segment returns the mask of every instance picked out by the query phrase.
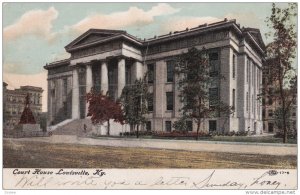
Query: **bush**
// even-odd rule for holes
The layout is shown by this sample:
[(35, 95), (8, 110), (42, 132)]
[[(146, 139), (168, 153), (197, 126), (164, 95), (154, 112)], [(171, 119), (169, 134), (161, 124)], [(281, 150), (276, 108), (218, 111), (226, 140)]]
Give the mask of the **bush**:
[[(290, 139), (297, 139), (297, 131), (291, 131), (293, 132), (289, 131), (288, 130), (287, 137)], [(280, 132), (275, 132), (277, 133), (273, 136), (276, 138), (283, 138), (284, 136), (284, 135), (283, 131), (278, 131)]]
[[(139, 131), (139, 136), (148, 136), (153, 135), (153, 132), (151, 131)], [(137, 132), (135, 131), (133, 132), (126, 132), (122, 133), (121, 131), (120, 136), (136, 136), (137, 134)]]
[[(165, 132), (161, 131), (157, 132), (154, 132), (153, 136), (156, 137), (168, 137), (172, 138), (179, 137), (191, 137), (196, 138), (197, 136), (197, 132), (180, 131), (176, 130), (175, 131), (169, 132)], [(199, 137), (209, 137), (211, 136), (208, 132), (200, 131), (199, 132)]]
[(234, 132), (236, 131), (226, 132), (222, 132), (214, 131), (209, 133), (211, 134), (209, 135), (214, 136), (244, 136), (248, 135), (248, 132), (244, 131), (240, 131)]

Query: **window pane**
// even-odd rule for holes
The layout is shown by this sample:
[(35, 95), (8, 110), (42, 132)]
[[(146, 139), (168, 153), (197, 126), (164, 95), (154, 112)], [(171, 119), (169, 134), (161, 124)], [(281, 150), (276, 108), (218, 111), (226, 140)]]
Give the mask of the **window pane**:
[(171, 121), (165, 121), (165, 128), (167, 132), (171, 132)]
[(235, 109), (235, 97), (236, 99), (235, 95), (236, 97), (235, 93), (235, 89), (232, 89), (232, 106), (234, 111)]
[(187, 130), (189, 131), (193, 131), (193, 125), (192, 121), (186, 121)]
[(219, 64), (219, 56), (217, 52), (213, 53), (210, 53), (209, 55), (210, 71), (210, 76), (213, 77), (218, 76)]
[(151, 131), (151, 121), (147, 121), (146, 125), (146, 129), (147, 131)]
[(216, 120), (210, 120), (209, 123), (209, 131), (216, 131), (217, 129), (217, 127)]
[(148, 111), (153, 111), (153, 93), (151, 93), (150, 95), (149, 93), (148, 104)]
[(149, 64), (147, 65), (148, 71), (148, 83), (153, 83), (154, 81), (154, 64)]
[(268, 112), (269, 117), (272, 117), (273, 115), (273, 110), (269, 110), (269, 114)]
[(232, 65), (232, 77), (235, 78), (235, 71), (236, 61), (236, 57), (234, 54), (232, 57), (233, 62)]
[(168, 61), (167, 62), (167, 82), (173, 82), (174, 76), (174, 61), (172, 60)]
[(210, 53), (209, 56), (209, 60), (218, 60), (218, 53), (216, 52), (212, 53)]
[(212, 107), (217, 105), (218, 103), (218, 88), (210, 88), (209, 91), (209, 106)]
[(168, 110), (173, 110), (173, 92), (167, 92), (166, 95), (167, 109)]

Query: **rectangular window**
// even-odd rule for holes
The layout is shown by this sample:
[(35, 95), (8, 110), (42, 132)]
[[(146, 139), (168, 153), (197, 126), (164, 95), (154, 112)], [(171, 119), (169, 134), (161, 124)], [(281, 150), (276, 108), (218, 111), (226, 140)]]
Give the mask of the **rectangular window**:
[(210, 62), (212, 60), (218, 60), (218, 56), (219, 57), (217, 52), (213, 52), (215, 53), (211, 53), (209, 54), (209, 58)]
[(173, 92), (166, 92), (166, 96), (167, 110), (173, 110)]
[(270, 97), (269, 96), (268, 103), (270, 105), (274, 104), (273, 103), (273, 99)]
[(272, 123), (268, 123), (268, 132), (272, 133), (274, 130), (274, 124)]
[(264, 108), (262, 111), (262, 117), (265, 118), (266, 114), (266, 110)]
[(68, 111), (67, 102), (63, 102), (64, 114), (66, 117), (68, 115)]
[(146, 124), (146, 129), (147, 131), (151, 131), (151, 121), (147, 121)]
[(235, 105), (235, 97), (236, 99), (235, 95), (236, 97), (235, 93), (235, 89), (232, 89), (232, 107), (234, 111), (236, 106)]
[(194, 104), (193, 97), (189, 96), (187, 96), (186, 102), (186, 106), (188, 109), (192, 109)]
[(171, 125), (171, 121), (165, 121), (165, 129), (167, 132), (171, 132), (172, 126)]
[(167, 82), (173, 82), (174, 78), (174, 62), (173, 60), (169, 60), (168, 62), (167, 60)]
[(193, 131), (193, 122), (191, 121), (186, 121), (186, 126), (188, 131)]
[(235, 78), (236, 64), (236, 57), (233, 53), (232, 60), (233, 60), (232, 65), (232, 78), (234, 79)]
[(270, 109), (268, 112), (268, 116), (271, 117), (273, 117), (273, 110)]
[(154, 81), (154, 64), (149, 64), (147, 65), (148, 73), (147, 71), (148, 77), (148, 83), (153, 83)]
[(218, 103), (218, 88), (209, 88), (209, 107), (211, 108), (217, 105)]
[(217, 129), (217, 124), (216, 120), (209, 120), (209, 130), (210, 132), (218, 130)]
[(153, 111), (153, 93), (150, 93), (148, 99), (148, 111)]
[(215, 53), (210, 53), (209, 55), (210, 71), (210, 76), (213, 77), (218, 76), (219, 64), (219, 56), (217, 52), (213, 52)]
[(269, 95), (272, 95), (274, 92), (274, 88), (269, 88)]

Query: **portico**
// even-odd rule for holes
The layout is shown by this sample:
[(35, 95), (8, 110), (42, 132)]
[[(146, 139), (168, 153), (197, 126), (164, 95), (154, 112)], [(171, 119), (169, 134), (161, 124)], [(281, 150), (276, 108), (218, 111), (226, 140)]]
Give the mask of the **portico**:
[[(124, 56), (119, 56), (115, 57), (109, 57), (105, 59), (95, 60), (90, 61), (85, 63), (80, 63), (73, 65), (72, 76), (73, 80), (72, 101), (72, 118), (75, 119), (86, 117), (89, 104), (85, 102), (84, 95), (90, 91), (92, 87), (96, 86), (100, 86), (100, 88), (95, 88), (97, 91), (101, 90), (105, 95), (108, 91), (108, 94), (115, 100), (120, 97), (122, 92), (123, 88), (127, 85), (133, 84), (134, 80), (143, 77), (143, 66), (142, 62), (132, 58)], [(91, 70), (96, 69), (101, 73), (97, 74)]]

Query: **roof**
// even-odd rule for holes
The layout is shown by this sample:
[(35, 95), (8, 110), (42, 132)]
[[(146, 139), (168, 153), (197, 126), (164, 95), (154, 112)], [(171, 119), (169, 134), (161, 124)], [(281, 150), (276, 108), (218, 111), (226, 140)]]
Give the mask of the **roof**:
[(40, 87), (32, 86), (27, 85), (25, 86), (20, 86), (20, 90), (27, 90), (34, 91), (38, 91), (42, 92), (44, 90)]
[(55, 61), (45, 65), (44, 68), (48, 70), (55, 67), (59, 66), (68, 65), (70, 62), (70, 58), (66, 59), (60, 60), (59, 61)]
[(264, 43), (259, 29), (253, 28), (244, 28), (244, 32), (249, 32), (254, 39), (259, 45), (264, 51), (266, 47)]
[[(261, 53), (264, 53), (265, 45), (262, 39), (259, 29), (251, 28), (240, 28), (240, 25), (236, 23), (235, 19), (228, 21), (226, 17), (223, 21), (216, 22), (209, 24), (205, 23), (193, 28), (187, 28), (184, 30), (171, 32), (167, 34), (156, 36), (156, 34), (153, 38), (143, 39), (143, 40), (127, 33), (126, 31), (122, 30), (98, 29), (90, 29), (72, 41), (72, 42), (65, 46), (66, 51), (70, 52), (73, 50), (79, 49), (90, 46), (114, 40), (119, 39), (124, 39), (139, 46), (143, 47), (161, 42), (168, 41), (174, 39), (180, 38), (186, 36), (191, 36), (209, 32), (213, 30), (220, 30), (226, 28), (230, 28), (234, 30), (238, 35), (243, 36), (248, 36), (248, 39), (258, 48)], [(70, 59), (66, 59), (59, 61), (53, 62), (43, 67), (46, 69), (48, 69), (52, 67), (56, 67), (62, 65), (67, 65), (70, 61)]]

